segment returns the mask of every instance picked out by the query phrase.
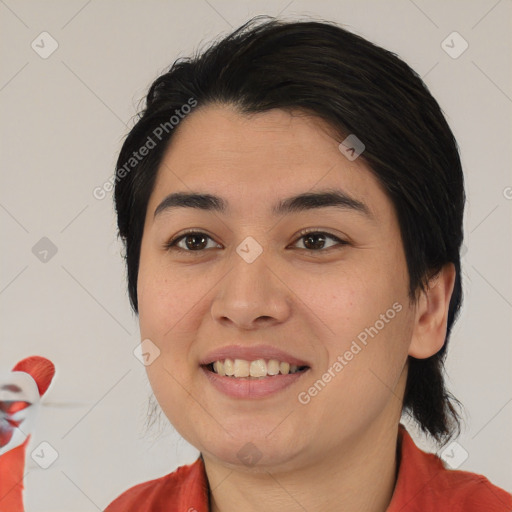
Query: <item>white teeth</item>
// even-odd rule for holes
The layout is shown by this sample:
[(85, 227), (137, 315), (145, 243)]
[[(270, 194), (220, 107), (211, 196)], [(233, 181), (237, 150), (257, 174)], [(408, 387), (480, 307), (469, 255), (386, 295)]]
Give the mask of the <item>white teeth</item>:
[(223, 376), (224, 374), (225, 376), (224, 363), (221, 361), (216, 361), (213, 366), (214, 366), (214, 371), (218, 374)]
[(298, 365), (287, 363), (289, 362), (281, 362), (275, 359), (266, 360), (261, 359), (250, 361), (239, 359), (228, 359), (215, 361), (213, 364), (213, 371), (219, 375), (223, 376), (238, 377), (242, 378), (247, 377), (252, 377), (256, 378), (270, 376), (274, 376), (280, 374), (284, 375), (296, 373), (299, 369)]
[(229, 376), (233, 376), (234, 374), (234, 364), (233, 360), (229, 359), (226, 359), (224, 362), (224, 369), (225, 375)]
[(262, 377), (267, 375), (267, 365), (265, 361), (266, 360), (260, 359), (259, 360), (253, 361), (250, 364), (250, 376), (253, 377)]
[(275, 359), (272, 359), (268, 361), (267, 368), (267, 374), (273, 376), (273, 375), (277, 375), (279, 372), (279, 361)]
[(237, 377), (247, 377), (249, 376), (249, 372), (250, 364), (249, 362), (245, 360), (235, 359), (234, 364), (234, 376)]

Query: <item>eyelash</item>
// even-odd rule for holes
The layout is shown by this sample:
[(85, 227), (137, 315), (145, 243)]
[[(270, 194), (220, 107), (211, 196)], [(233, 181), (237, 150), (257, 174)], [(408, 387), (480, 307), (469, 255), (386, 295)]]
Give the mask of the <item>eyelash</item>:
[[(313, 229), (306, 229), (299, 232), (299, 237), (295, 240), (294, 244), (309, 234), (316, 234), (327, 235), (327, 238), (330, 238), (338, 242), (337, 246), (332, 246), (325, 249), (312, 250), (310, 249), (300, 249), (312, 253), (323, 252), (327, 252), (331, 249), (341, 248), (342, 246), (349, 245), (349, 242), (343, 240), (328, 232), (322, 231), (317, 228)], [(169, 251), (174, 250), (189, 253), (196, 253), (200, 254), (207, 249), (203, 249), (194, 251), (177, 247), (177, 243), (189, 236), (194, 235), (204, 235), (212, 240), (213, 240), (210, 236), (203, 232), (194, 230), (189, 230), (174, 238), (164, 244), (164, 248)]]

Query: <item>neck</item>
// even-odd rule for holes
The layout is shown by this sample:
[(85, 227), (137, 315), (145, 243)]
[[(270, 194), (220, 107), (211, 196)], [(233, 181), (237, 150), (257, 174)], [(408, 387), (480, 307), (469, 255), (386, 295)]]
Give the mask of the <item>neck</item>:
[(282, 511), (335, 512), (384, 512), (390, 503), (396, 480), (398, 462), (397, 455), (398, 424), (395, 422), (387, 425), (374, 424), (364, 434), (358, 433), (356, 438), (348, 440), (343, 445), (332, 450), (328, 456), (308, 466), (290, 471), (273, 471), (270, 467), (268, 471), (256, 473), (228, 469), (210, 458), (204, 456), (205, 467), (211, 491), (211, 512), (229, 512), (243, 510), (249, 512), (260, 511), (263, 504), (266, 512)]

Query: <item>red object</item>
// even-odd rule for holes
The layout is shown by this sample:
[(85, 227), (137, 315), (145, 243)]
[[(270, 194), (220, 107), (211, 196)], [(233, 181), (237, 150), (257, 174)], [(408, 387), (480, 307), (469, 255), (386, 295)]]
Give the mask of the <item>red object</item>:
[[(446, 469), (441, 459), (435, 455), (423, 452), (416, 446), (404, 427), (400, 425), (399, 436), (401, 443), (401, 454), (398, 476), (391, 502), (385, 512), (512, 512), (512, 495), (488, 481), (484, 476), (464, 471)], [(180, 467), (174, 472), (161, 478), (137, 485), (128, 490), (111, 503), (104, 512), (208, 512), (208, 485), (203, 461), (199, 458), (192, 464)]]
[(40, 396), (42, 396), (47, 390), (55, 374), (55, 368), (52, 362), (45, 358), (38, 356), (30, 356), (17, 363), (11, 371), (18, 371), (27, 373), (33, 377), (37, 384)]
[(23, 482), (25, 463), (26, 448), (31, 436), (27, 436), (26, 440), (20, 445), (7, 452), (0, 456), (0, 512), (22, 512), (25, 510), (23, 504)]
[[(0, 455), (0, 512), (23, 512), (23, 482), (25, 465), (26, 449), (30, 439), (28, 434), (23, 443)], [(52, 362), (45, 358), (38, 356), (30, 356), (16, 364), (12, 371), (28, 373), (36, 382), (40, 397), (46, 392), (55, 374), (55, 368)], [(4, 402), (0, 406), (3, 413), (12, 414), (26, 407), (30, 407), (30, 403), (22, 401)], [(17, 422), (7, 418), (8, 429), (0, 431), (0, 446), (6, 446), (12, 438), (12, 429), (18, 427)], [(9, 390), (9, 383), (3, 387)]]

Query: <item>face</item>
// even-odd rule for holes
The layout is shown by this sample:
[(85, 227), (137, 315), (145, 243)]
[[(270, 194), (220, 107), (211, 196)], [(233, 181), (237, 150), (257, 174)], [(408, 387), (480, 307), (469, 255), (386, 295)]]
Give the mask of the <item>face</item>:
[[(311, 116), (275, 110), (247, 117), (226, 106), (208, 106), (194, 112), (179, 125), (160, 167), (146, 213), (138, 279), (138, 298), (141, 339), (150, 339), (161, 353), (147, 368), (151, 386), (165, 414), (182, 436), (212, 460), (241, 467), (251, 459), (266, 467), (300, 467), (347, 451), (357, 438), (373, 429), (384, 428), (398, 421), (406, 373), (405, 368), (415, 314), (408, 300), (408, 275), (400, 232), (392, 203), (361, 158), (351, 161), (339, 150), (340, 141), (323, 121)], [(206, 200), (184, 203), (167, 197), (177, 193), (217, 195), (219, 209)], [(289, 198), (306, 194), (321, 194), (327, 191), (340, 195), (322, 196), (316, 202)]]

